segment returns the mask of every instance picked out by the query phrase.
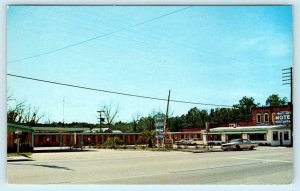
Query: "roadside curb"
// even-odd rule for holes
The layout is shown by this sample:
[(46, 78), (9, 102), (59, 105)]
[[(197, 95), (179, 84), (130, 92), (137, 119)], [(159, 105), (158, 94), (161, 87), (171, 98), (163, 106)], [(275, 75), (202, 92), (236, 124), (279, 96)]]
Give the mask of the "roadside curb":
[(30, 157), (20, 156), (15, 156), (13, 157), (7, 157), (7, 162), (11, 162), (24, 161), (32, 161), (34, 160)]
[(32, 159), (7, 159), (7, 162), (15, 162), (28, 161), (35, 161)]
[(199, 153), (203, 153), (218, 152), (222, 152), (222, 150), (177, 150), (175, 151), (186, 152)]

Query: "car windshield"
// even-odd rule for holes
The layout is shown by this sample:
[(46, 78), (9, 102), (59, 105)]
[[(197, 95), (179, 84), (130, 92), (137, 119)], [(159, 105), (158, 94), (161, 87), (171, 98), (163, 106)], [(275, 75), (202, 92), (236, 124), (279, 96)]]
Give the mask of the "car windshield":
[(241, 142), (241, 140), (239, 139), (234, 139), (230, 141), (230, 143), (237, 142)]
[(247, 139), (245, 139), (244, 138), (243, 143), (251, 143), (251, 141)]

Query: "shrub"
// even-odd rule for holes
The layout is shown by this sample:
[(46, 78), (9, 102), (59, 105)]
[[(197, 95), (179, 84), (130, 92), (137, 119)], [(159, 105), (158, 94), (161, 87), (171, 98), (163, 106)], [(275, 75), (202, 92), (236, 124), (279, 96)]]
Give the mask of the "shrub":
[(118, 137), (110, 137), (112, 138), (108, 138), (105, 143), (105, 145), (112, 149), (114, 149), (118, 147), (118, 146), (123, 144), (123, 141)]

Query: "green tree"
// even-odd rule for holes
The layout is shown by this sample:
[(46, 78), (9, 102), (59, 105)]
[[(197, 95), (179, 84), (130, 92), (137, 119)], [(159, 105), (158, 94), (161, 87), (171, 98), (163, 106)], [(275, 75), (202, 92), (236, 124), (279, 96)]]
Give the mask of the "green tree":
[(142, 139), (144, 143), (145, 142), (146, 143), (148, 147), (153, 147), (153, 142), (155, 138), (155, 134), (156, 134), (154, 130), (146, 130), (148, 129), (144, 130), (141, 132)]
[(183, 114), (180, 118), (179, 116), (169, 118), (168, 120), (169, 126), (170, 131), (172, 132), (176, 132), (181, 131), (181, 129), (185, 127), (185, 117)]
[(140, 132), (144, 130), (153, 130), (155, 129), (154, 124), (154, 120), (153, 116), (155, 116), (151, 114), (149, 115), (147, 116), (149, 117), (141, 117), (139, 121), (138, 122), (137, 127), (139, 128), (138, 132)]
[(217, 108), (214, 112), (213, 110), (213, 115), (211, 116), (211, 120), (212, 122), (221, 123), (229, 122), (230, 116), (231, 116), (231, 112), (229, 108)]
[(200, 125), (201, 127), (205, 127), (205, 122), (209, 122), (209, 115), (207, 111), (208, 110), (200, 110), (199, 116), (200, 118)]
[(280, 98), (278, 94), (273, 94), (269, 96), (266, 101), (266, 105), (269, 106), (282, 106), (286, 104), (287, 104), (287, 99), (286, 97), (282, 98)]
[(258, 106), (259, 104), (260, 103), (255, 103), (255, 101), (253, 97), (248, 97), (244, 96), (240, 101), (239, 99), (239, 104), (233, 106), (238, 109), (238, 113), (237, 120), (243, 121), (247, 121), (251, 120), (251, 109)]
[(186, 115), (186, 119), (187, 127), (191, 128), (196, 127), (202, 126), (201, 125), (201, 117), (200, 119), (201, 111), (196, 107), (192, 108), (191, 108)]

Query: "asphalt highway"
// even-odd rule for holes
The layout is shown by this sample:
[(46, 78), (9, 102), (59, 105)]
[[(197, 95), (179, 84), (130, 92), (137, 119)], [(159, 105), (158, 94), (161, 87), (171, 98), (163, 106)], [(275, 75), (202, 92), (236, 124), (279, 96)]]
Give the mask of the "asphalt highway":
[(293, 149), (282, 147), (260, 147), (252, 151), (239, 151), (217, 152), (201, 153), (181, 152), (177, 151), (167, 152), (140, 151), (118, 150), (109, 150), (102, 149), (85, 152), (34, 153), (32, 156), (33, 161), (16, 161), (7, 163), (7, 170), (8, 182), (14, 184), (123, 184), (136, 184), (140, 185), (151, 184), (164, 184), (211, 185), (272, 184), (288, 184), (292, 183), (293, 177)]

